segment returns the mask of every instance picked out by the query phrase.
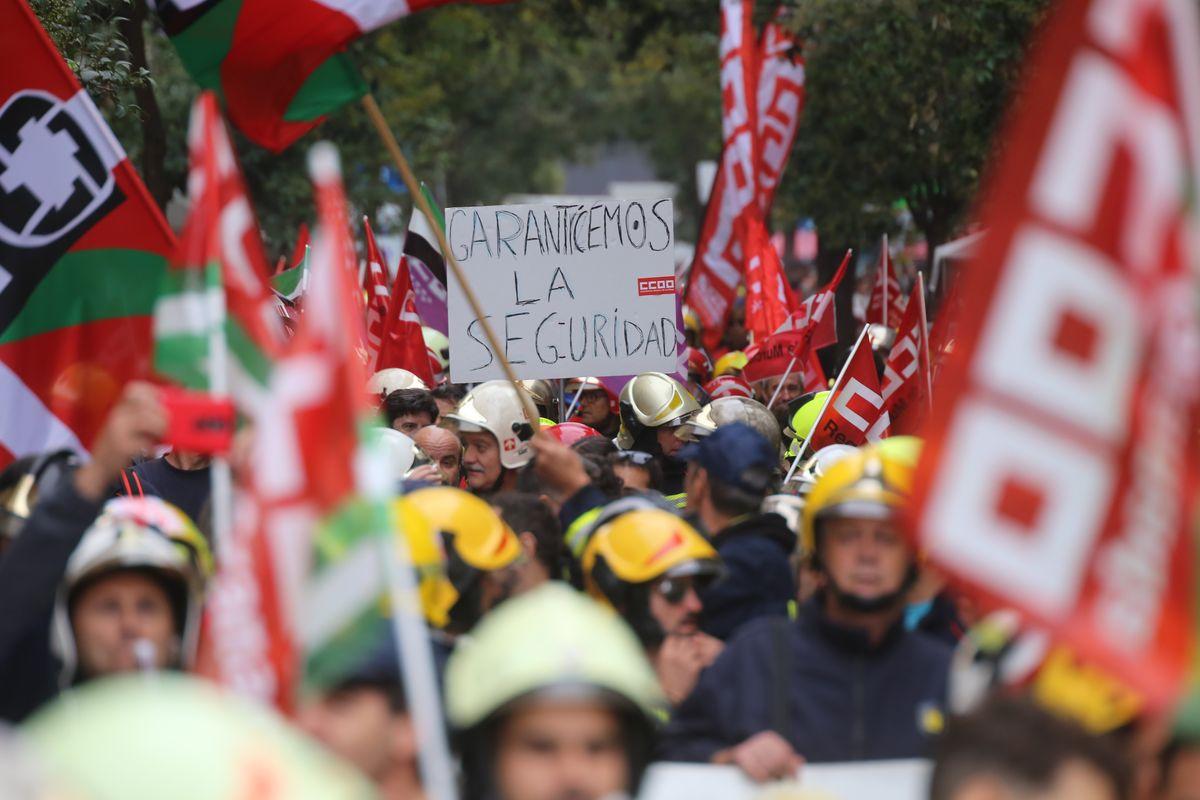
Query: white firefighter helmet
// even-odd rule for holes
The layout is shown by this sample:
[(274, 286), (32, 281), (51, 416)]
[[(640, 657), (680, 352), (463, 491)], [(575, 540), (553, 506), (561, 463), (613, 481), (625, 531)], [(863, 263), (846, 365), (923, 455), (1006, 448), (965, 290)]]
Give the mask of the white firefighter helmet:
[(429, 389), (423, 380), (413, 373), (407, 370), (399, 368), (388, 368), (375, 372), (368, 381), (367, 388), (370, 394), (383, 398), (395, 391), (403, 389)]
[(773, 414), (761, 403), (751, 398), (731, 397), (718, 398), (703, 407), (699, 413), (685, 421), (675, 435), (688, 442), (711, 434), (719, 427), (737, 422), (742, 422), (762, 434), (776, 451), (780, 450), (782, 438), (779, 426)]
[(70, 615), (71, 605), (77, 592), (93, 580), (121, 570), (146, 570), (161, 578), (173, 605), (179, 639), (178, 665), (187, 668), (194, 658), (205, 586), (213, 570), (212, 557), (207, 542), (188, 516), (178, 508), (156, 496), (114, 498), (108, 501), (84, 535), (68, 561), (56, 598), (53, 620), (52, 648), (61, 661), (60, 684), (65, 688), (74, 680), (78, 666), (78, 656)]
[(466, 395), (451, 414), (446, 415), (446, 419), (453, 421), (461, 432), (489, 432), (495, 437), (500, 453), (501, 466), (508, 469), (517, 469), (529, 463), (534, 456), (529, 441), (534, 433), (532, 423), (515, 388), (506, 381), (493, 380), (479, 384)]
[(617, 439), (617, 445), (623, 449), (631, 449), (642, 430), (663, 427), (678, 427), (700, 410), (700, 405), (679, 381), (661, 372), (646, 372), (636, 376), (628, 382), (622, 390), (619, 398), (621, 426)]

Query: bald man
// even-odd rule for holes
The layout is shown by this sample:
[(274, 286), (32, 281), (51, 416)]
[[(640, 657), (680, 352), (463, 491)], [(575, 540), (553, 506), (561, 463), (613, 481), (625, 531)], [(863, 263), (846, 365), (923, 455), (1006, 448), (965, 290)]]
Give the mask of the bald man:
[(437, 468), (441, 482), (445, 485), (458, 487), (461, 479), (461, 469), (462, 447), (459, 438), (447, 429), (432, 425), (419, 429), (413, 436), (414, 440), (424, 453), (430, 457)]

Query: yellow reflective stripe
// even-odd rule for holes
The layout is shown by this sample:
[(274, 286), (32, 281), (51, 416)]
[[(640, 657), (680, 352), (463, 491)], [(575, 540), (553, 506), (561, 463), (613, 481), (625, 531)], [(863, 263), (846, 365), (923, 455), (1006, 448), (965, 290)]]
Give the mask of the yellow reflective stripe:
[(796, 620), (798, 617), (798, 604), (796, 600), (793, 599), (788, 601), (787, 608), (787, 613), (789, 620)]
[(666, 496), (667, 500), (674, 504), (677, 509), (687, 509), (687, 496), (685, 491), (684, 493), (680, 493)]
[(587, 543), (587, 539), (584, 534), (591, 524), (600, 515), (601, 507), (596, 507), (580, 515), (569, 525), (564, 535), (565, 542), (576, 559), (582, 558), (583, 551)]

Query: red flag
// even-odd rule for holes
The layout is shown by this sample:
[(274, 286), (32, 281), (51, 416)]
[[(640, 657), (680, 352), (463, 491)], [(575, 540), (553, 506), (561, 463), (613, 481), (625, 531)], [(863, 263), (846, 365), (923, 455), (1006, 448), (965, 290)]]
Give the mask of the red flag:
[(0, 73), (0, 467), (15, 456), (63, 446), (83, 452), (90, 446), (126, 381), (150, 375), (152, 348), (151, 323), (157, 288), (161, 283), (175, 239), (116, 138), (23, 0), (0, 3), (0, 35), (6, 62)]
[(310, 234), (309, 227), (306, 222), (302, 222), (299, 227), (297, 235), (297, 239), (290, 258), (288, 262), (288, 267), (293, 268), (299, 266), (304, 259), (310, 243)]
[(375, 366), (376, 370), (394, 367), (405, 369), (420, 377), (429, 387), (436, 384), (430, 356), (425, 345), (420, 318), (416, 311), (415, 296), (406, 259), (401, 257), (392, 289), (388, 313), (378, 357)]
[(329, 145), (320, 144), (310, 153), (320, 228), (311, 252), (311, 290), (297, 333), (274, 368), (258, 417), (250, 470), (237, 504), (238, 527), (212, 591), (208, 613), (209, 640), (199, 659), (200, 672), (236, 690), (290, 711), (299, 664), (298, 618), (293, 599), (299, 597), (316, 522), (343, 502), (353, 491), (358, 422), (370, 411), (364, 390), (367, 374), (356, 352), (358, 341), (354, 331), (361, 319), (354, 253), (336, 153)]
[[(785, 57), (792, 43), (778, 29), (764, 30), (762, 50), (752, 35), (753, 0), (721, 0), (721, 69), (723, 148), (686, 289), (685, 302), (701, 319), (705, 348), (716, 350), (739, 284), (745, 276), (749, 288), (752, 270), (762, 270), (763, 308), (770, 309), (777, 294), (790, 295), (790, 287), (774, 289), (776, 267), (769, 262), (758, 237), (769, 240), (764, 220), (786, 160), (801, 108), (803, 67)], [(770, 106), (760, 107), (762, 100), (769, 99)], [(795, 309), (794, 299), (787, 310)], [(760, 253), (759, 262), (751, 261)]]
[(807, 451), (811, 453), (831, 444), (846, 444), (857, 446), (879, 440), (888, 435), (890, 419), (882, 397), (878, 375), (871, 348), (864, 329), (840, 374), (805, 444)]
[(755, 208), (743, 215), (741, 221), (745, 227), (742, 240), (746, 259), (746, 282), (747, 290), (745, 312), (745, 326), (756, 340), (765, 338), (787, 322), (798, 304), (784, 273), (778, 253), (770, 241), (764, 221)]
[(925, 313), (923, 279), (919, 274), (908, 301), (904, 315), (898, 327), (896, 339), (885, 364), (882, 393), (891, 421), (891, 433), (896, 434), (920, 434), (932, 400), (932, 383), (929, 345)]
[(1200, 325), (1197, 320), (1195, 187), (1200, 184), (1199, 26), (1194, 3), (1160, 0), (1120, 3), (1063, 0), (1048, 19), (1025, 73), (1028, 81), (999, 141), (1005, 143), (984, 195), (982, 220), (988, 232), (978, 255), (963, 272), (964, 313), (957, 319), (956, 356), (939, 380), (938, 404), (915, 485), (911, 520), (920, 543), (932, 561), (977, 595), (983, 606), (1009, 605), (1141, 693), (1152, 707), (1170, 702), (1188, 677), (1195, 641), (1193, 586), (1197, 408), (1200, 397)]
[(814, 351), (836, 343), (837, 337), (835, 294), (843, 278), (852, 255), (853, 250), (847, 250), (835, 274), (829, 283), (798, 304), (798, 308), (776, 332), (780, 333), (793, 330), (803, 330), (812, 325), (812, 347)]
[(366, 269), (364, 273), (364, 286), (366, 297), (366, 341), (369, 365), (377, 362), (388, 318), (389, 302), (388, 276), (385, 261), (377, 246), (368, 218), (364, 215), (363, 220), (366, 242)]
[(805, 62), (799, 53), (796, 40), (777, 22), (784, 12), (781, 5), (774, 19), (765, 25), (759, 43), (760, 71), (757, 84), (758, 124), (759, 137), (758, 202), (764, 218), (769, 218), (775, 193), (791, 152), (805, 99)]
[(900, 285), (888, 249), (887, 238), (885, 234), (881, 249), (881, 262), (868, 304), (865, 320), (867, 324), (881, 324), (887, 327), (894, 327), (900, 323), (905, 307), (905, 301), (900, 292)]
[(810, 341), (812, 330), (777, 332), (752, 345), (745, 351), (748, 361), (742, 372), (743, 377), (751, 383), (781, 377), (786, 373), (802, 375), (804, 392), (822, 391), (827, 387), (827, 379)]

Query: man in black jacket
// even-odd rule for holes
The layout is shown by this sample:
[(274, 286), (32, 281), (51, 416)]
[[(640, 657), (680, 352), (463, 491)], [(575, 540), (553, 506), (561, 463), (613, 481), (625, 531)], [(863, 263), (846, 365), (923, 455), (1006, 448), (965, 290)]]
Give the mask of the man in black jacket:
[(816, 484), (805, 508), (803, 532), (814, 553), (824, 586), (805, 604), (796, 623), (764, 618), (745, 626), (701, 678), (694, 692), (679, 708), (663, 736), (663, 754), (667, 759), (737, 764), (755, 781), (791, 776), (801, 763), (914, 757), (926, 755), (931, 736), (940, 730), (952, 648), (920, 634), (907, 632), (902, 622), (905, 597), (915, 573), (915, 557), (895, 524), (911, 476), (909, 468), (869, 448), (834, 465)]
[(789, 603), (794, 602), (797, 587), (788, 561), (797, 539), (780, 514), (760, 512), (761, 504), (772, 487), (778, 456), (763, 435), (743, 422), (725, 425), (697, 442), (687, 445), (679, 456), (689, 464), (685, 479), (689, 514), (694, 514), (717, 550), (726, 569), (726, 578), (704, 590), (700, 597), (704, 607), (700, 621), (703, 632), (725, 641), (746, 622), (765, 616), (787, 616)]
[(18, 536), (0, 559), (0, 664), (0, 720), (19, 721), (58, 692), (58, 665), (50, 652), (51, 621), (56, 595), (70, 556), (112, 492), (114, 482), (131, 459), (153, 446), (166, 429), (166, 418), (155, 387), (135, 381), (127, 386), (92, 448), (92, 459), (73, 473), (67, 473), (41, 496)]

